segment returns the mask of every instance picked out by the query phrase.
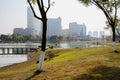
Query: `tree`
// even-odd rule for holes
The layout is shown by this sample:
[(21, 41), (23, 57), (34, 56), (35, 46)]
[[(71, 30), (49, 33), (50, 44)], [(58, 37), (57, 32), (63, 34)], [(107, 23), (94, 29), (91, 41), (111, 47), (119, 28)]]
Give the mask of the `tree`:
[(50, 37), (49, 41), (53, 43), (59, 43), (63, 40), (63, 36), (60, 36), (54, 35)]
[(1, 34), (0, 38), (2, 42), (6, 42), (7, 40), (7, 35)]
[(102, 10), (102, 11), (106, 17), (109, 24), (111, 28), (112, 32), (112, 46), (114, 51), (117, 52), (117, 51), (114, 45), (115, 39), (115, 35), (116, 37), (115, 30), (116, 26), (115, 23), (116, 25), (117, 11), (120, 6), (120, 0), (79, 0), (80, 2), (87, 6), (94, 4), (92, 5), (94, 5), (101, 10)]
[[(115, 26), (116, 34), (116, 40), (117, 38), (120, 42), (120, 35), (119, 30), (120, 22), (120, 18), (119, 20), (117, 16), (116, 18), (116, 22)], [(104, 22), (106, 23), (106, 25), (105, 29), (109, 29), (110, 27), (110, 23), (109, 25), (108, 21)]]
[[(30, 6), (35, 18), (36, 18), (42, 21), (43, 28), (41, 29), (43, 29), (42, 32), (42, 44), (40, 57), (38, 67), (38, 71), (42, 71), (42, 68), (44, 60), (46, 47), (46, 39), (47, 25), (47, 13), (50, 8), (52, 4), (51, 5), (50, 0), (27, 0)], [(34, 4), (36, 3), (39, 9), (39, 10), (41, 17), (37, 16), (37, 13), (36, 15), (33, 5)], [(45, 3), (46, 1), (47, 5), (46, 7)]]

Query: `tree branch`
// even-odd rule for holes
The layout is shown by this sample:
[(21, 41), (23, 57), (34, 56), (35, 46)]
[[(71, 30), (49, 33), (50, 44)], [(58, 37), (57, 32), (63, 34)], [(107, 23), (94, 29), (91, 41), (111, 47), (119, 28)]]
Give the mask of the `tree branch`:
[(42, 18), (38, 17), (35, 12), (29, 0), (27, 0), (30, 6), (35, 18), (36, 18), (40, 20), (42, 20)]
[(114, 26), (116, 24), (117, 12), (117, 5), (116, 0), (114, 0), (115, 4), (115, 11), (114, 22)]
[(46, 10), (46, 14), (50, 8), (50, 0), (48, 0), (48, 8)]
[(106, 17), (110, 25), (112, 25), (112, 18), (110, 18), (110, 16), (108, 14), (100, 4), (96, 1), (95, 0), (96, 5), (102, 10)]
[(44, 9), (44, 5), (43, 0), (41, 0), (41, 7), (43, 11)]
[(37, 0), (37, 3), (41, 16), (44, 14), (43, 11), (42, 6), (41, 8), (41, 4), (39, 0)]
[(104, 4), (102, 6), (104, 10), (107, 14), (108, 15), (110, 20), (112, 20), (112, 16), (111, 16), (109, 11), (108, 8), (105, 7)]

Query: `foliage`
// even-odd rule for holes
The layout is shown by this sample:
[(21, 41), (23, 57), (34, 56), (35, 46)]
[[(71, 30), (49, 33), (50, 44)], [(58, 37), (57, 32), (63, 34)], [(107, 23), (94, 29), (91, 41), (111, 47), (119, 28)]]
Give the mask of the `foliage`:
[(36, 35), (37, 36), (34, 36), (28, 35), (29, 36), (25, 35), (18, 35), (20, 34), (7, 35), (2, 34), (0, 37), (1, 42), (8, 42), (6, 43), (15, 42), (29, 42), (27, 41), (32, 42), (40, 42), (41, 41), (41, 37)]
[[(115, 27), (117, 30), (118, 26), (120, 26), (120, 18), (119, 20), (117, 16), (116, 19), (115, 23), (116, 22), (115, 24)], [(110, 28), (110, 23), (109, 25), (108, 21), (104, 22), (106, 23), (106, 27), (103, 28), (108, 29)]]
[(61, 36), (51, 36), (49, 39), (50, 42), (55, 43), (60, 43), (63, 39), (63, 37)]

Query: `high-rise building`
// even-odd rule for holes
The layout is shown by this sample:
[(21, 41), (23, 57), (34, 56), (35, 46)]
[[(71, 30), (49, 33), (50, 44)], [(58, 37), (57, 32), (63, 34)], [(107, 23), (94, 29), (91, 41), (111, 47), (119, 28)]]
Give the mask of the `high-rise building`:
[(32, 35), (33, 36), (40, 35), (40, 30), (42, 26), (41, 27), (41, 23), (40, 20), (36, 19), (34, 16), (32, 11), (30, 7), (27, 7), (27, 28), (23, 29), (24, 28), (15, 28), (13, 32), (13, 34), (17, 34), (26, 35)]
[[(27, 29), (26, 27), (27, 31), (31, 31), (32, 32), (26, 32), (28, 33), (32, 33), (30, 35), (36, 36), (34, 35), (39, 35), (40, 29), (41, 24), (40, 26), (40, 20), (36, 19), (34, 16), (32, 11), (30, 7), (27, 7)], [(29, 27), (29, 30), (28, 29)]]
[(35, 18), (34, 21), (34, 25), (37, 35), (39, 35), (41, 30), (42, 24), (43, 23), (39, 20)]
[(34, 26), (34, 16), (32, 11), (30, 7), (27, 7), (27, 27), (29, 28), (33, 28)]
[(60, 17), (58, 18), (49, 18), (47, 24), (47, 35), (48, 37), (55, 36), (62, 36), (62, 29), (61, 22), (61, 18)]
[(87, 31), (86, 30), (86, 25), (84, 24), (80, 25), (82, 26), (82, 35), (85, 36)]
[(69, 34), (72, 39), (77, 40), (81, 40), (85, 39), (86, 33), (86, 26), (83, 24), (78, 24), (75, 22), (71, 23), (69, 25)]

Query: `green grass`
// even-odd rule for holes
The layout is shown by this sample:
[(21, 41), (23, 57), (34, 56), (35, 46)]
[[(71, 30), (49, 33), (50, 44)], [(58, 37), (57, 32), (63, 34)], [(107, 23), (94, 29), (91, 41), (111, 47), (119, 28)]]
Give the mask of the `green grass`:
[(38, 64), (36, 64), (37, 59), (38, 61), (39, 54), (37, 54), (41, 52), (37, 52), (31, 53), (29, 55), (30, 61), (25, 62), (8, 66), (1, 68), (0, 69), (0, 80), (120, 80), (120, 60), (120, 48), (118, 45), (117, 48), (119, 52), (119, 53), (115, 53), (113, 52), (111, 47), (109, 46), (105, 47), (87, 48), (81, 49), (83, 48), (69, 49), (55, 49), (47, 50), (46, 53), (47, 54), (51, 53), (57, 55), (57, 56), (45, 61), (44, 64), (43, 72), (41, 73), (36, 72), (38, 67)]

